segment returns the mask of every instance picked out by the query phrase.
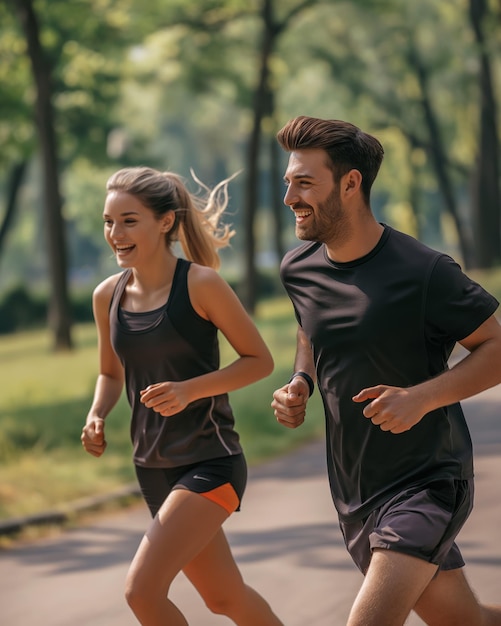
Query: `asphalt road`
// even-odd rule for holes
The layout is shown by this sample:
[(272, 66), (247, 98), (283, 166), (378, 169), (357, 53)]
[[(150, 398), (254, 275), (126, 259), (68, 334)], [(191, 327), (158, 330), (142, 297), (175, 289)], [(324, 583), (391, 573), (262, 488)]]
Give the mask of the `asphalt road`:
[[(267, 598), (286, 626), (343, 626), (362, 579), (345, 551), (327, 486), (323, 442), (316, 442), (271, 463), (252, 469), (242, 511), (232, 516), (224, 526), (245, 578)], [(123, 599), (123, 581), (130, 560), (148, 522), (147, 509), (141, 504), (129, 510), (103, 516), (90, 524), (61, 534), (0, 552), (0, 625), (5, 626), (133, 626), (136, 622)], [(501, 390), (500, 386), (464, 403), (476, 450), (476, 502), (474, 510), (458, 540), (467, 563), (466, 574), (481, 601), (501, 604), (501, 544), (499, 537), (501, 518)], [(230, 620), (209, 613), (185, 578), (181, 574), (174, 584), (172, 596), (192, 626), (229, 626)], [(408, 626), (423, 625), (414, 614), (408, 621)]]

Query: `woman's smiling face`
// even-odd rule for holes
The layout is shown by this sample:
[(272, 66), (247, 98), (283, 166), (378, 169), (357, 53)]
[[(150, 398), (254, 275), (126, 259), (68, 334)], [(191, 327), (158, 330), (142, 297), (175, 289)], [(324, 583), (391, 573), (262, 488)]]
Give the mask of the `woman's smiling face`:
[(123, 268), (141, 265), (153, 257), (159, 250), (164, 254), (167, 243), (165, 238), (167, 217), (171, 218), (172, 211), (165, 217), (159, 220), (151, 210), (143, 205), (132, 194), (112, 190), (107, 196), (103, 213), (104, 227), (104, 236), (114, 253), (119, 266)]

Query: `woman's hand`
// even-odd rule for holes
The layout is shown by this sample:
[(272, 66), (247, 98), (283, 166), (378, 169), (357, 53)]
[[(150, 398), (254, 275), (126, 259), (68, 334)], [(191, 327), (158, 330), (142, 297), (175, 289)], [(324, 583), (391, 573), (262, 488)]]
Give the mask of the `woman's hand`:
[(89, 419), (84, 427), (83, 426), (81, 437), (82, 446), (87, 452), (96, 457), (100, 457), (104, 452), (107, 446), (107, 444), (104, 433), (104, 419), (95, 417)]
[(188, 385), (186, 381), (178, 382), (167, 381), (150, 385), (145, 389), (140, 392), (140, 400), (145, 406), (154, 410), (163, 416), (168, 417), (180, 412), (189, 404), (191, 400), (188, 395), (187, 390)]

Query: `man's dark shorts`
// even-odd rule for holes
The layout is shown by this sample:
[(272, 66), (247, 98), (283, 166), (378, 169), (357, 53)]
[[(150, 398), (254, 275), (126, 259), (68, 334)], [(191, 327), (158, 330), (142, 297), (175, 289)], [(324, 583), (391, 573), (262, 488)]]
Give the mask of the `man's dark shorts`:
[(427, 484), (406, 489), (375, 510), (366, 519), (352, 523), (340, 523), (341, 528), (348, 551), (358, 568), (365, 574), (368, 568), (373, 549), (387, 549), (407, 554), (437, 565), (442, 570), (452, 570), (464, 566), (464, 561), (454, 540), (467, 519), (472, 509), (474, 491), (473, 480), (438, 479)]

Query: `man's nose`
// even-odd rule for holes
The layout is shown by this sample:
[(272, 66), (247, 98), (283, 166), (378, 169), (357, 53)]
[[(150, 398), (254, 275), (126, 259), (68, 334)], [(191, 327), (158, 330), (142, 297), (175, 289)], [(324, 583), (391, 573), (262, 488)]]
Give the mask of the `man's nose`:
[(285, 205), (290, 206), (296, 202), (297, 200), (297, 194), (292, 185), (289, 185), (286, 190), (283, 201)]

